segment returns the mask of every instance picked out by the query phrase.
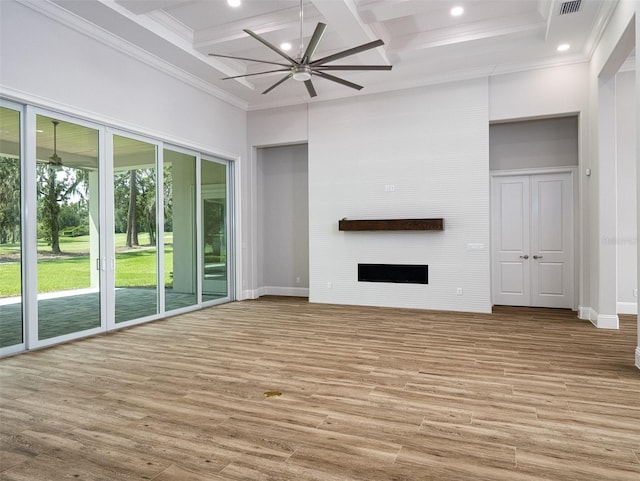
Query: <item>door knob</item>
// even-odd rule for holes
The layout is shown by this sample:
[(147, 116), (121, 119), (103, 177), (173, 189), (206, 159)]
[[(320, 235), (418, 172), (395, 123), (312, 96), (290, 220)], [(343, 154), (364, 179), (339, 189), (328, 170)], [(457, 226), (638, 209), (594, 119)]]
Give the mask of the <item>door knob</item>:
[(525, 259), (525, 260), (529, 258), (529, 256), (527, 255), (523, 255), (519, 256), (520, 258)]
[(541, 259), (544, 257), (540, 255), (534, 255), (533, 258), (536, 259)]

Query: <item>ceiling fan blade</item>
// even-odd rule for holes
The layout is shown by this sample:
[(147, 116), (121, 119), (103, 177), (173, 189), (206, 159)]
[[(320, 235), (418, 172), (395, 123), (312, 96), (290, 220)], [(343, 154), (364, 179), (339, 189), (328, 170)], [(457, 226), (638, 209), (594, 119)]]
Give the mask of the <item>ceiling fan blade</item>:
[(282, 66), (284, 67), (288, 67), (289, 65), (281, 63), (261, 60), (249, 58), (240, 57), (220, 54), (210, 53), (207, 55), (211, 56), (225, 58), (255, 62), (270, 64)]
[(360, 90), (364, 87), (359, 85), (345, 80), (329, 74), (319, 71), (313, 70), (313, 74), (332, 81), (343, 85), (357, 90)]
[(309, 63), (310, 66), (316, 66), (343, 58), (349, 56), (383, 45), (385, 43), (379, 39), (374, 41), (346, 50), (337, 53), (314, 61)]
[(309, 60), (313, 55), (326, 29), (327, 25), (323, 23), (319, 22), (316, 27), (303, 56), (302, 63), (304, 64), (309, 62)]
[(290, 78), (291, 78), (293, 74), (291, 73), (288, 74), (277, 82), (264, 91), (263, 90), (262, 94), (266, 94), (280, 85)]
[(263, 38), (257, 34), (248, 29), (244, 29), (243, 31), (250, 35), (257, 40), (287, 60), (293, 65), (298, 65), (299, 63), (280, 49)]
[(310, 96), (312, 98), (317, 96), (317, 94), (311, 80), (306, 80), (304, 83)]
[(284, 69), (279, 69), (273, 70), (254, 73), (240, 75), (227, 77), (222, 78), (222, 80), (233, 79), (238, 78), (247, 77), (265, 74), (279, 72), (289, 71), (291, 69), (289, 68), (282, 68)]
[(349, 70), (354, 71), (374, 71), (383, 70), (387, 71), (392, 70), (392, 66), (382, 65), (336, 65), (328, 66), (320, 65), (318, 66), (314, 66), (312, 70), (341, 70), (345, 71)]

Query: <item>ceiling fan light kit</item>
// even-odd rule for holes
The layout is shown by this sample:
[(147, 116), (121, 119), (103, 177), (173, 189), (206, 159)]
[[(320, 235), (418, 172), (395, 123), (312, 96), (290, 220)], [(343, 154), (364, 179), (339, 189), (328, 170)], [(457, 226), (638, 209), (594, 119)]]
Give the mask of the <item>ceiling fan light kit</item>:
[(362, 86), (327, 73), (327, 70), (357, 71), (392, 70), (392, 65), (325, 65), (328, 63), (384, 45), (383, 41), (379, 39), (315, 60), (311, 60), (326, 29), (327, 25), (319, 21), (305, 50), (303, 42), (303, 0), (300, 0), (300, 50), (299, 57), (294, 59), (281, 49), (272, 44), (261, 36), (248, 29), (242, 30), (254, 38), (286, 60), (288, 63), (261, 60), (220, 54), (210, 53), (210, 56), (255, 62), (276, 65), (282, 68), (260, 72), (227, 77), (223, 80), (254, 76), (278, 72), (288, 72), (280, 79), (261, 93), (266, 94), (280, 85), (290, 78), (304, 83), (311, 98), (318, 96), (311, 80), (313, 75), (360, 91)]

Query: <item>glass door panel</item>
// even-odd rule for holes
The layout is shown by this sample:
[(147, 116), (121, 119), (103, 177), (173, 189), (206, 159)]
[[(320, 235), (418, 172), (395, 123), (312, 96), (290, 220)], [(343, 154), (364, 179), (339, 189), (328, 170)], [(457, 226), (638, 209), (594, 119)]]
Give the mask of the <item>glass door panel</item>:
[(169, 311), (195, 305), (197, 304), (197, 285), (195, 201), (196, 171), (196, 156), (165, 149), (163, 155), (164, 237), (165, 301), (165, 310)]
[(2, 107), (0, 111), (0, 349), (6, 347), (23, 343), (22, 277), (21, 266), (22, 255), (21, 232), (21, 144), (20, 111)]
[(229, 295), (228, 277), (227, 232), (228, 205), (227, 196), (227, 168), (226, 164), (203, 160), (201, 170), (201, 195), (202, 201), (201, 210), (202, 246), (202, 302), (224, 298)]
[(36, 121), (37, 227), (38, 340), (42, 340), (96, 328), (101, 326), (100, 301), (100, 273), (98, 264), (100, 256), (99, 215), (98, 131), (88, 127), (37, 114)]
[(113, 135), (114, 187), (114, 234), (115, 256), (115, 322), (118, 323), (157, 314), (158, 310), (157, 248), (156, 244), (157, 224), (156, 189), (156, 168), (157, 150), (156, 145), (122, 136)]

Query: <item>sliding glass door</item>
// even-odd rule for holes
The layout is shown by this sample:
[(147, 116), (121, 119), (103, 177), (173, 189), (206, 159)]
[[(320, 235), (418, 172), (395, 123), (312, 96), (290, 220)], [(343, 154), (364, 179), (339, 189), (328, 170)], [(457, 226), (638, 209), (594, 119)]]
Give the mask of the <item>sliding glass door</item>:
[(163, 150), (163, 180), (164, 228), (165, 310), (170, 311), (196, 305), (198, 301), (197, 292), (197, 251), (196, 218), (196, 155), (180, 152), (174, 148)]
[(233, 260), (231, 186), (232, 173), (229, 161), (205, 157), (194, 151), (39, 108), (2, 101), (0, 105), (0, 356), (69, 340), (139, 323), (233, 299)]
[(99, 193), (99, 131), (87, 126), (45, 115), (36, 115), (36, 133), (37, 223), (37, 339), (41, 341), (101, 327), (101, 285), (99, 260), (101, 256)]
[(203, 159), (201, 165), (201, 209), (202, 251), (201, 263), (202, 277), (202, 301), (204, 302), (228, 298), (230, 294), (230, 288), (228, 239), (229, 227), (229, 171), (227, 162)]
[(114, 213), (113, 238), (115, 253), (115, 262), (112, 266), (115, 270), (115, 324), (156, 315), (159, 311), (158, 280), (157, 197), (157, 145), (140, 140), (113, 134), (113, 179)]
[(21, 160), (22, 156), (21, 113), (17, 108), (7, 106), (0, 107), (0, 350), (23, 344), (24, 340), (22, 292), (22, 245), (21, 222), (22, 211), (21, 198), (21, 179), (22, 175)]

